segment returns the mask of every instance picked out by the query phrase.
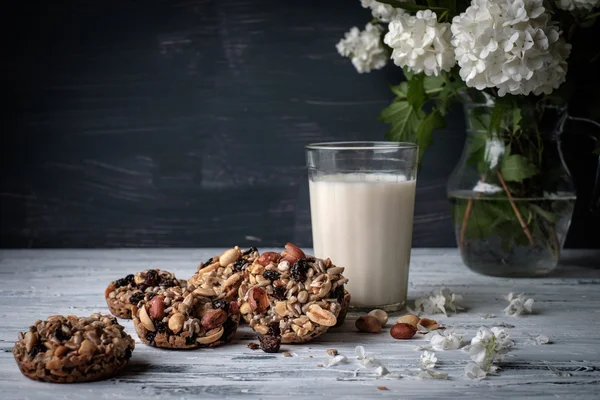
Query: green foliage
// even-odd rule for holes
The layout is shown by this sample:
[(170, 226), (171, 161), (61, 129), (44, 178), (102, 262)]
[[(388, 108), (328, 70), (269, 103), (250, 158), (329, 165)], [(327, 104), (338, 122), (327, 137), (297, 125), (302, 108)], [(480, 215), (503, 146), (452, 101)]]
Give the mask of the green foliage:
[(386, 135), (386, 138), (391, 141), (412, 142), (416, 142), (416, 130), (417, 130), (422, 118), (409, 103), (406, 99), (394, 102), (383, 110), (380, 115), (380, 120), (391, 125), (391, 126)]
[(531, 178), (539, 172), (536, 166), (527, 158), (518, 154), (509, 154), (504, 156), (501, 162), (500, 170), (506, 182), (521, 182), (526, 179)]
[[(456, 86), (444, 76), (427, 76), (422, 73), (417, 74), (407, 73), (407, 81), (389, 88), (396, 97), (393, 102), (380, 113), (379, 120), (390, 125), (386, 138), (393, 141), (416, 142), (419, 146), (421, 156), (432, 143), (433, 131), (445, 126), (444, 116), (450, 106), (456, 99)], [(431, 112), (425, 112), (429, 107)]]
[(430, 146), (432, 142), (432, 136), (433, 130), (443, 128), (445, 125), (445, 121), (439, 110), (435, 110), (427, 115), (420, 123), (416, 133), (416, 139), (419, 146), (419, 160), (421, 160), (424, 152), (426, 148)]
[(417, 112), (419, 112), (423, 106), (426, 100), (426, 96), (424, 84), (424, 74), (416, 74), (411, 77), (408, 83), (408, 88), (407, 99), (409, 103), (414, 109)]

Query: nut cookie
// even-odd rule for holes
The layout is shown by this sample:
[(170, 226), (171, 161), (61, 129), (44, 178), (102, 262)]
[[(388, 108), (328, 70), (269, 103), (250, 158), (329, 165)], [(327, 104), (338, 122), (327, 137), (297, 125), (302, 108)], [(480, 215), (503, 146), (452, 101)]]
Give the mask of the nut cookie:
[(305, 254), (301, 249), (289, 243), (283, 253), (265, 252), (248, 268), (248, 278), (240, 285), (238, 302), (243, 317), (260, 336), (267, 334), (270, 324), (278, 321), (282, 343), (304, 343), (326, 332), (329, 328), (337, 325), (344, 305), (347, 309), (344, 286), (347, 281), (342, 274), (345, 268), (336, 266), (328, 259), (323, 260)]
[(351, 295), (348, 291), (344, 289), (344, 294), (342, 299), (341, 300), (341, 310), (337, 320), (335, 327), (338, 327), (342, 325), (345, 320), (349, 307), (351, 299)]
[(111, 313), (119, 318), (128, 319), (132, 319), (131, 312), (132, 306), (137, 304), (144, 297), (144, 293), (152, 291), (154, 292), (168, 287), (186, 285), (185, 280), (178, 280), (172, 272), (156, 269), (151, 269), (128, 275), (125, 277), (112, 282), (108, 286), (105, 290), (105, 295), (106, 301)]
[(189, 290), (192, 286), (185, 288), (175, 286), (156, 292), (146, 293), (143, 300), (136, 306), (132, 308), (133, 321), (136, 332), (143, 343), (160, 348), (191, 349), (202, 347), (215, 347), (230, 341), (234, 336), (238, 326), (240, 318), (238, 304), (224, 300), (210, 298)]
[(29, 378), (40, 381), (59, 383), (85, 382), (103, 379), (113, 376), (123, 368), (131, 357), (135, 344), (134, 339), (126, 333), (115, 317), (96, 313), (88, 317), (65, 316), (57, 315), (48, 317), (45, 321), (37, 320), (26, 333), (21, 331), (12, 352), (22, 373)]
[(228, 301), (237, 300), (238, 289), (247, 274), (246, 270), (259, 256), (258, 250), (254, 247), (246, 250), (242, 250), (237, 246), (226, 251), (219, 256), (213, 257), (205, 262), (201, 263), (197, 271), (188, 281), (189, 284), (194, 286), (193, 291), (204, 296), (216, 299), (223, 299)]

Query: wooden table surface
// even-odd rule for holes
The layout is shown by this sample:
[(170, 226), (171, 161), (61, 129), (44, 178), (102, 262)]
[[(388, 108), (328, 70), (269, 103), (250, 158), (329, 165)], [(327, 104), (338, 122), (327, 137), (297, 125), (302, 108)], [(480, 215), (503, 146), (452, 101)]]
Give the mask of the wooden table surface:
[[(350, 314), (344, 325), (306, 345), (284, 345), (281, 350), (292, 353), (292, 357), (249, 350), (246, 345), (256, 337), (247, 325), (241, 326), (233, 344), (218, 348), (189, 351), (166, 351), (143, 345), (136, 336), (131, 321), (121, 320), (129, 333), (136, 338), (136, 348), (127, 369), (115, 378), (95, 383), (62, 385), (34, 382), (21, 375), (11, 352), (19, 331), (24, 331), (36, 320), (55, 314), (89, 315), (94, 312), (108, 312), (102, 292), (110, 281), (136, 271), (152, 267), (171, 270), (181, 277), (191, 276), (200, 261), (220, 253), (222, 249), (184, 250), (10, 250), (0, 252), (0, 317), (0, 399), (52, 399), (207, 398), (317, 398), (325, 396), (333, 398), (521, 398), (596, 398), (600, 383), (600, 251), (567, 251), (562, 265), (551, 277), (532, 279), (510, 279), (486, 277), (471, 272), (463, 266), (456, 249), (417, 249), (413, 251), (410, 276), (409, 301), (445, 285), (456, 293), (464, 296), (465, 311), (447, 317), (438, 315), (434, 317), (446, 325), (464, 333), (465, 340), (470, 340), (481, 325), (492, 326), (504, 323), (514, 327), (506, 329), (515, 343), (499, 374), (480, 381), (469, 380), (463, 373), (469, 355), (461, 350), (437, 352), (438, 364), (436, 371), (450, 374), (448, 380), (421, 380), (410, 373), (418, 369), (420, 352), (413, 347), (427, 344), (426, 340), (395, 341), (389, 336), (389, 327), (379, 334), (358, 333), (354, 327), (355, 314)], [(378, 378), (367, 370), (354, 371), (358, 368), (354, 350), (360, 344), (391, 372), (402, 374), (398, 379)], [(534, 314), (518, 317), (504, 316), (503, 310), (507, 303), (503, 298), (509, 292), (524, 292), (535, 299)], [(329, 359), (326, 350), (331, 348), (348, 357), (348, 362), (329, 368), (318, 367)], [(529, 335), (546, 334), (554, 343), (534, 346)], [(484, 314), (495, 314), (496, 318), (483, 319)]]

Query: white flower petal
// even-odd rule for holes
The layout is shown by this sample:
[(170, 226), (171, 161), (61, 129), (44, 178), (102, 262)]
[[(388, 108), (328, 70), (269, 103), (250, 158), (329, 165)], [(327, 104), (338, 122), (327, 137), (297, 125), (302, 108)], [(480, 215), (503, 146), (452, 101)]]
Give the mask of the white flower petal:
[(454, 350), (459, 349), (462, 343), (462, 336), (454, 333), (452, 330), (447, 330), (442, 333), (438, 331), (433, 331), (435, 332), (430, 338), (431, 348), (432, 346), (433, 350), (439, 351)]
[(556, 3), (559, 8), (570, 11), (577, 9), (590, 10), (600, 5), (600, 0), (556, 0)]
[(465, 366), (465, 374), (469, 379), (476, 380), (480, 380), (484, 379), (488, 375), (487, 374), (478, 364), (471, 362)]
[(373, 358), (365, 358), (359, 360), (359, 364), (366, 368), (374, 368), (380, 366), (379, 362)]
[(347, 359), (345, 356), (341, 355), (338, 355), (333, 357), (323, 366), (326, 368), (337, 365), (341, 363), (343, 363), (347, 361)]
[(421, 368), (426, 370), (429, 369), (433, 369), (435, 366), (437, 362), (437, 358), (434, 352), (425, 351), (421, 354), (420, 358), (420, 362)]
[(530, 336), (530, 340), (533, 345), (539, 345), (548, 344), (552, 343), (549, 337), (545, 335), (538, 335), (536, 336)]
[(415, 300), (415, 310), (410, 312), (417, 314), (421, 313), (428, 314), (443, 313), (447, 315), (447, 309), (456, 312), (463, 309), (462, 304), (462, 296), (454, 294), (447, 288), (435, 290), (428, 294)]
[(476, 363), (480, 364), (484, 362), (487, 358), (488, 357), (488, 353), (486, 349), (486, 346), (480, 343), (476, 343), (478, 344), (471, 345), (469, 349), (469, 355), (470, 359)]
[(365, 359), (366, 355), (365, 350), (363, 346), (356, 346), (355, 351), (355, 353), (357, 357), (359, 360), (364, 359)]
[(448, 378), (448, 374), (446, 373), (442, 373), (434, 372), (430, 370), (423, 370), (416, 376), (420, 379), (425, 380), (447, 380)]
[(524, 294), (514, 295), (511, 293), (505, 298), (509, 301), (509, 305), (504, 309), (505, 314), (512, 316), (519, 316), (519, 315), (532, 312), (532, 307), (534, 302), (534, 298), (527, 298)]

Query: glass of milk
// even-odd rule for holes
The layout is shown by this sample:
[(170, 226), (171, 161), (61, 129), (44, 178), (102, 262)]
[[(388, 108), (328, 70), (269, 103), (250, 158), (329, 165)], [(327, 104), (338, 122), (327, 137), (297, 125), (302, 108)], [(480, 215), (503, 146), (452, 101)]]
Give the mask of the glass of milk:
[(367, 309), (380, 308), (390, 312), (404, 308), (406, 303), (412, 235), (417, 169), (418, 147), (410, 143), (378, 142), (330, 142), (309, 144), (306, 151), (309, 180), (313, 243), (315, 255), (320, 258), (330, 258), (336, 265), (345, 267), (344, 276), (349, 279), (347, 289), (351, 295), (351, 307), (355, 309)]

